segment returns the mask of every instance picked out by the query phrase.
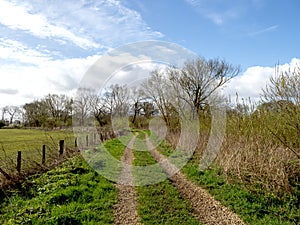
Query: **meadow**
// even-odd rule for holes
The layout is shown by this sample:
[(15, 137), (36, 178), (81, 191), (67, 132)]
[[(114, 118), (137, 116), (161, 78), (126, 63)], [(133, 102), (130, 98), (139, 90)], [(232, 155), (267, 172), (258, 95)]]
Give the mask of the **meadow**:
[(1, 150), (6, 152), (7, 156), (9, 156), (13, 154), (19, 150), (26, 151), (40, 150), (44, 144), (50, 147), (57, 146), (59, 140), (65, 140), (68, 146), (74, 146), (74, 137), (72, 129), (64, 130), (53, 130), (31, 129), (0, 129), (0, 142)]
[(64, 145), (65, 149), (74, 147), (75, 141), (74, 135), (72, 129), (66, 130), (53, 130), (31, 129), (0, 129), (0, 168), (9, 173), (14, 173), (16, 168), (17, 155), (18, 151), (22, 151), (22, 170), (26, 170), (30, 168), (34, 162), (41, 164), (42, 162), (42, 146), (45, 145), (46, 153), (46, 164), (49, 163), (59, 156), (59, 141), (64, 139)]

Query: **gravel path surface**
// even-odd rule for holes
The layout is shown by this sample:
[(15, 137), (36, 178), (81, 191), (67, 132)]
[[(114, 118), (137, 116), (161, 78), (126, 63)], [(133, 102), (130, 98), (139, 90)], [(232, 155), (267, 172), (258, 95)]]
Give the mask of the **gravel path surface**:
[(168, 161), (166, 157), (159, 153), (153, 146), (148, 137), (147, 136), (146, 141), (148, 148), (153, 156), (159, 163), (163, 169), (166, 174), (176, 174), (169, 178), (172, 182), (174, 186), (178, 189), (182, 197), (186, 199), (192, 204), (194, 216), (203, 224), (206, 225), (244, 225), (245, 223), (240, 219), (238, 215), (234, 213), (224, 206), (223, 206), (216, 200), (205, 190), (186, 178), (175, 166)]
[(140, 219), (137, 213), (137, 198), (136, 191), (134, 185), (134, 178), (132, 172), (132, 165), (134, 158), (133, 151), (132, 153), (133, 145), (136, 135), (128, 144), (125, 150), (124, 154), (121, 159), (123, 168), (120, 175), (119, 180), (116, 186), (118, 189), (118, 203), (115, 205), (114, 210), (115, 220), (115, 224), (119, 225), (120, 224), (125, 224), (136, 225), (140, 224)]

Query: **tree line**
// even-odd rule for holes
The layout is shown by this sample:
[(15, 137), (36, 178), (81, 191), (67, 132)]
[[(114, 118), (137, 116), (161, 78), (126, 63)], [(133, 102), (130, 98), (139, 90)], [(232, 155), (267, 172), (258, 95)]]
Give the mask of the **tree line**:
[[(159, 115), (170, 129), (178, 127), (179, 119), (180, 116), (192, 117), (208, 115), (211, 107), (226, 101), (226, 97), (219, 92), (226, 83), (236, 76), (240, 71), (239, 67), (230, 64), (224, 60), (216, 59), (207, 60), (200, 57), (194, 60), (186, 61), (181, 68), (177, 68), (170, 66), (156, 69), (151, 72), (150, 77), (137, 87), (118, 84), (114, 84), (106, 88), (100, 93), (95, 90), (88, 88), (80, 88), (76, 96), (70, 97), (66, 95), (49, 94), (43, 98), (26, 104), (21, 107), (13, 106), (7, 106), (2, 108), (2, 121), (9, 119), (5, 123), (12, 124), (14, 120), (22, 121), (23, 126), (36, 127), (47, 127), (51, 128), (68, 126), (72, 126), (72, 118), (76, 118), (78, 125), (87, 125), (84, 123), (95, 123), (100, 126), (110, 125), (112, 117), (121, 117), (128, 116), (131, 123), (138, 127), (147, 126), (147, 119), (154, 115)], [(288, 109), (289, 114), (294, 113), (295, 114), (299, 107), (299, 78), (299, 67), (292, 70), (281, 72), (277, 71), (277, 75), (273, 76), (263, 92), (260, 105), (256, 107), (256, 113), (261, 113), (264, 111), (275, 111), (284, 107)], [(233, 107), (225, 106), (228, 113), (241, 114), (248, 114), (247, 105), (238, 104)], [(300, 125), (297, 117), (289, 120), (298, 133)]]

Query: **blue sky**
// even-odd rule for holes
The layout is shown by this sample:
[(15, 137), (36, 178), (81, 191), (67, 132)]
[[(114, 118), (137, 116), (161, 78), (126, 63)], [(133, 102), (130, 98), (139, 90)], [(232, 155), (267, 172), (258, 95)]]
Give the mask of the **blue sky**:
[(138, 11), (151, 28), (159, 31), (165, 35), (164, 39), (173, 42), (178, 43), (194, 51), (198, 54), (208, 58), (219, 57), (224, 58), (234, 64), (239, 64), (245, 69), (250, 66), (272, 66), (279, 61), (283, 63), (291, 61), (291, 57), (299, 57), (300, 51), (300, 47), (292, 44), (297, 43), (300, 32), (298, 28), (300, 3), (299, 1), (286, 1), (284, 4), (282, 1), (258, 0), (196, 0), (150, 1), (142, 1), (134, 0), (126, 5)]
[(299, 18), (300, 1), (294, 0), (287, 1), (269, 0), (146, 0), (67, 0), (63, 1), (57, 0), (0, 0), (0, 75), (1, 79), (0, 96), (0, 107), (7, 105), (20, 105), (41, 97), (49, 93), (73, 93), (85, 72), (101, 55), (114, 48), (137, 41), (158, 40), (176, 43), (206, 58), (214, 58), (218, 57), (236, 65), (240, 65), (242, 69), (241, 74), (229, 84), (227, 90), (228, 94), (233, 95), (237, 92), (243, 97), (259, 98), (261, 90), (274, 70), (274, 64), (279, 63), (283, 69), (300, 63), (300, 47), (298, 43), (300, 32), (298, 24)]

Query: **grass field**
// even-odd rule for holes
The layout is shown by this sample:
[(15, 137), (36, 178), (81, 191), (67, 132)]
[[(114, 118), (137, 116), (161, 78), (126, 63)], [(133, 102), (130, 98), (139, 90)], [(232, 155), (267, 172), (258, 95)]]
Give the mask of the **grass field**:
[(17, 156), (17, 152), (20, 151), (22, 152), (22, 170), (25, 170), (31, 167), (32, 162), (35, 161), (38, 163), (42, 163), (42, 146), (45, 145), (46, 147), (46, 164), (52, 161), (52, 159), (59, 155), (58, 145), (59, 147), (59, 140), (65, 140), (65, 147), (74, 147), (75, 143), (75, 139), (72, 130), (51, 130), (29, 129), (0, 129), (0, 164), (2, 169), (10, 173), (14, 171), (16, 166)]
[(1, 150), (5, 150), (8, 155), (13, 154), (19, 150), (25, 151), (40, 150), (43, 144), (47, 145), (49, 147), (57, 146), (59, 140), (65, 140), (68, 147), (69, 146), (74, 146), (74, 136), (72, 130), (52, 130), (28, 129), (0, 129), (0, 146)]

